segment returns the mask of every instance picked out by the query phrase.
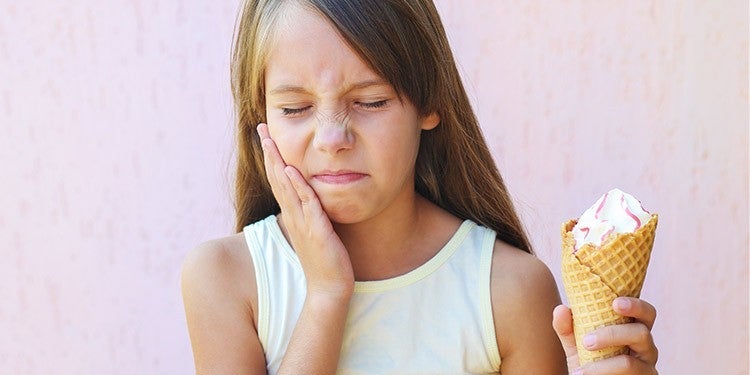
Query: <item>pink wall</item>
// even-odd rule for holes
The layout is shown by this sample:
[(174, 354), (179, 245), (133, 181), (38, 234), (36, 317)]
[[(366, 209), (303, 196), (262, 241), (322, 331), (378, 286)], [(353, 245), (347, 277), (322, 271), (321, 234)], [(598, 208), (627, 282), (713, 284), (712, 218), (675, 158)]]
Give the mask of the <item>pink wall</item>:
[[(0, 166), (3, 178), (0, 208), (0, 372), (18, 374), (53, 373), (174, 374), (192, 372), (192, 361), (178, 288), (179, 264), (187, 251), (201, 241), (230, 232), (232, 219), (228, 180), (232, 131), (227, 72), (230, 40), (237, 2), (120, 1), (100, 2), (4, 2), (0, 7)], [(559, 277), (559, 223), (577, 215), (603, 191), (615, 185), (633, 193), (660, 216), (660, 228), (643, 296), (660, 308), (654, 333), (661, 349), (660, 371), (666, 374), (747, 374), (748, 365), (748, 3), (740, 0), (700, 1), (480, 1), (442, 0), (438, 3), (472, 97), (498, 163), (520, 207), (538, 253)]]

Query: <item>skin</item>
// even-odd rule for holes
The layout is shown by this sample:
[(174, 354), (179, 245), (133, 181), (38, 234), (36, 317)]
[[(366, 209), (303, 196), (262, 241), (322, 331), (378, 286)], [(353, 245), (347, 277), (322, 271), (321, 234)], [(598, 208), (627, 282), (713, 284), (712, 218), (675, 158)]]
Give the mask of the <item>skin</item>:
[(570, 309), (566, 306), (562, 305), (556, 307), (553, 313), (553, 326), (564, 348), (569, 368), (572, 374), (578, 375), (583, 374), (659, 374), (655, 367), (658, 357), (658, 351), (655, 345), (651, 331), (656, 318), (656, 310), (654, 306), (640, 299), (628, 297), (620, 297), (613, 300), (613, 308), (618, 314), (635, 318), (635, 323), (625, 324), (600, 328), (590, 334), (591, 345), (587, 345), (588, 349), (593, 350), (605, 348), (611, 346), (628, 346), (630, 350), (630, 355), (622, 355), (588, 364), (583, 367), (579, 365), (573, 327), (573, 322)]
[[(279, 372), (329, 374), (336, 371), (346, 316), (355, 280), (382, 280), (409, 272), (430, 259), (448, 241), (462, 221), (414, 193), (414, 166), (420, 133), (440, 125), (437, 115), (420, 116), (408, 99), (399, 100), (392, 87), (383, 83), (346, 44), (331, 25), (315, 12), (290, 5), (279, 27), (275, 47), (270, 51), (266, 75), (268, 124), (258, 125), (269, 182), (282, 211), (278, 218), (282, 231), (298, 255), (307, 279), (307, 296)], [(197, 374), (266, 374), (263, 351), (257, 336), (257, 294), (253, 264), (242, 233), (202, 244), (188, 254), (184, 262), (181, 284)], [(535, 257), (496, 240), (491, 271), (491, 299), (503, 374), (564, 374), (579, 369), (569, 310), (561, 305), (555, 281), (546, 266)], [(637, 323), (604, 328), (595, 332), (597, 346), (629, 345), (633, 353), (583, 367), (584, 374), (654, 374), (657, 354), (650, 332), (656, 314), (652, 306), (638, 299), (629, 299), (631, 307), (617, 311), (636, 318)]]

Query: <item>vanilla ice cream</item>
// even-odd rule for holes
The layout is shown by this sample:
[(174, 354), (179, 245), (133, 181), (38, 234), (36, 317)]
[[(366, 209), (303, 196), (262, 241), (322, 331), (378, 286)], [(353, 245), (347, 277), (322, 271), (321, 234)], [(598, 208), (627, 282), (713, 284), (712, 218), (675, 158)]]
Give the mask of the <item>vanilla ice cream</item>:
[(628, 233), (633, 232), (650, 220), (651, 214), (643, 208), (640, 202), (632, 196), (616, 188), (606, 193), (579, 217), (577, 224), (573, 228), (572, 233), (575, 240), (575, 250), (588, 243), (598, 247), (612, 235), (618, 233)]

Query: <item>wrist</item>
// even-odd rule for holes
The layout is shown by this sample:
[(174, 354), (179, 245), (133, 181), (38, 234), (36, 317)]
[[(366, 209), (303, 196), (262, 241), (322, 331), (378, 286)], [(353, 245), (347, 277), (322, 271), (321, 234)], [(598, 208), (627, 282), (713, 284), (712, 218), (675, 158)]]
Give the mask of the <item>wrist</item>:
[(306, 299), (318, 305), (324, 306), (328, 305), (341, 306), (347, 306), (354, 292), (354, 285), (341, 284), (343, 285), (334, 285), (320, 286), (308, 285), (307, 290), (307, 295)]

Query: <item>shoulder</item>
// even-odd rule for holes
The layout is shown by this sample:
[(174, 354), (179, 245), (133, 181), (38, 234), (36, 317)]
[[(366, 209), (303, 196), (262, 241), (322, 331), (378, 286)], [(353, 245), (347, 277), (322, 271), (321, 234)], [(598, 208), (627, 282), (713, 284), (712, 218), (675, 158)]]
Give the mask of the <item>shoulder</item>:
[(233, 235), (204, 242), (188, 252), (183, 262), (182, 271), (183, 277), (198, 277), (217, 276), (230, 277), (239, 275), (246, 271), (248, 266), (252, 266), (252, 261), (243, 233), (239, 233)]
[[(526, 319), (526, 313), (547, 310), (550, 324), (551, 324), (552, 310), (560, 303), (560, 299), (555, 280), (547, 266), (535, 256), (513, 247), (496, 239), (494, 246), (491, 273), (491, 296), (496, 326), (501, 327), (505, 326), (514, 327), (518, 323), (523, 323)], [(508, 331), (504, 331), (502, 337), (507, 337)]]
[(234, 235), (208, 241), (197, 246), (188, 252), (183, 262), (181, 274), (181, 286), (186, 307), (190, 302), (235, 303), (240, 302), (253, 312), (257, 295), (253, 262), (242, 232)]
[[(503, 374), (515, 374), (514, 369), (534, 369), (533, 373), (556, 373), (565, 366), (565, 358), (558, 338), (552, 327), (552, 313), (555, 307), (561, 303), (555, 279), (547, 266), (535, 256), (497, 240), (494, 245), (491, 273), (491, 295), (497, 342), (501, 354)], [(533, 360), (533, 365), (528, 362)]]
[(548, 297), (554, 297), (559, 299), (556, 283), (548, 267), (535, 256), (495, 239), (492, 258), (492, 271), (491, 275), (493, 292), (514, 295), (520, 292), (519, 298), (525, 296), (528, 292), (533, 291), (537, 294), (542, 293)]
[(243, 233), (233, 235), (208, 241), (197, 246), (188, 252), (183, 262), (181, 276), (181, 285), (184, 292), (213, 292), (220, 291), (222, 295), (230, 295), (236, 298), (249, 299), (254, 289), (249, 287), (255, 285), (255, 281), (253, 263)]

